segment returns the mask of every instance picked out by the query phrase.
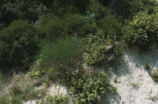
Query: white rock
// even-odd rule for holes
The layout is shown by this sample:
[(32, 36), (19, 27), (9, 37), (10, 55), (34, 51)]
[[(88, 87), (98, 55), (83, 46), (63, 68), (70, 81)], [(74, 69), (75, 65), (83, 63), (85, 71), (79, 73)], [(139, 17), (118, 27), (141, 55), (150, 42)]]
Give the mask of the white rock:
[(36, 100), (31, 100), (29, 101), (22, 103), (24, 104), (36, 104)]
[[(147, 63), (151, 65), (152, 68), (158, 68), (158, 50), (155, 50), (148, 54), (141, 55), (137, 50), (129, 50), (128, 52), (124, 52), (123, 59), (123, 60), (120, 65), (117, 65), (117, 69), (109, 70), (109, 73), (113, 73), (114, 74), (109, 74), (110, 76), (111, 84), (112, 82), (113, 86), (117, 88), (117, 90), (118, 94), (121, 98), (119, 102), (118, 100), (116, 104), (122, 104), (122, 101), (126, 102), (124, 103), (127, 104), (158, 104), (158, 99), (156, 99), (156, 95), (158, 98), (158, 83), (155, 83), (151, 77), (149, 72), (148, 72), (144, 69), (144, 65)], [(120, 81), (120, 83), (115, 83), (114, 80), (117, 77)], [(140, 87), (133, 88), (135, 87), (131, 86), (131, 83), (135, 83), (135, 84)], [(155, 98), (154, 101), (151, 99), (150, 100), (151, 96), (153, 98)], [(112, 104), (114, 103), (110, 103), (108, 104)], [(138, 64), (138, 66), (135, 65)]]

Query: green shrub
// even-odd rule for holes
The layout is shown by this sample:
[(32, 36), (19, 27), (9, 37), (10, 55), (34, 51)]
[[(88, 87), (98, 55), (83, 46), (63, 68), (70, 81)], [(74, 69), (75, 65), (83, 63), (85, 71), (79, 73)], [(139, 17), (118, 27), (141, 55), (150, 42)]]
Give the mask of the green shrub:
[[(1, 0), (5, 2), (2, 2), (0, 8), (2, 16), (1, 14), (0, 19), (0, 21), (2, 21), (6, 23), (9, 23), (14, 20), (21, 19), (27, 19), (31, 21), (35, 21), (37, 19), (38, 15), (45, 11), (46, 10), (46, 6), (42, 5), (39, 0), (26, 0), (28, 1), (22, 0), (17, 0), (9, 1)], [(8, 9), (9, 8), (11, 9)]]
[(11, 99), (9, 104), (22, 104), (23, 100), (23, 95), (16, 95), (18, 96), (13, 96)]
[(141, 11), (147, 10), (151, 11), (150, 10), (157, 5), (156, 0), (120, 0), (122, 1), (118, 0), (112, 0), (112, 1), (109, 6), (112, 11), (113, 11), (120, 16), (122, 16), (124, 18), (130, 18), (136, 14)]
[(150, 74), (154, 81), (158, 82), (158, 69), (154, 69), (150, 72), (152, 73)]
[(47, 40), (53, 40), (57, 37), (64, 36), (62, 35), (67, 35), (68, 31), (68, 27), (67, 27), (65, 22), (51, 14), (49, 15), (45, 15), (40, 17), (38, 21), (36, 23), (36, 27), (38, 31), (41, 36), (41, 38), (43, 38)]
[(9, 104), (8, 96), (4, 95), (6, 96), (0, 96), (0, 104)]
[(97, 21), (97, 24), (99, 28), (101, 28), (106, 36), (106, 39), (110, 39), (117, 40), (121, 37), (121, 24), (118, 19), (117, 19), (115, 15), (109, 14), (110, 15), (106, 16), (103, 18)]
[(126, 44), (131, 45), (139, 46), (141, 48), (150, 48), (153, 44), (157, 43), (158, 37), (158, 23), (157, 21), (158, 13), (149, 14), (146, 12), (141, 12), (137, 14), (129, 24), (130, 25), (125, 26), (123, 29), (123, 40), (125, 40)]
[(96, 21), (103, 18), (111, 13), (111, 11), (106, 7), (102, 5), (96, 0), (91, 0), (89, 7), (87, 12), (90, 14), (93, 14), (95, 17)]
[(87, 34), (95, 32), (97, 29), (95, 22), (91, 18), (87, 16), (83, 16), (78, 14), (66, 14), (62, 17), (64, 18), (58, 18), (53, 15), (53, 14), (50, 14), (42, 16), (40, 18), (36, 23), (37, 30), (38, 30), (42, 37), (40, 38), (44, 38), (43, 37), (48, 40), (52, 40), (56, 38), (57, 37), (67, 36), (69, 35), (73, 36), (71, 35), (83, 36), (87, 35)]
[(150, 64), (145, 64), (144, 68), (147, 70), (150, 70), (151, 68)]
[(47, 67), (51, 67), (53, 65), (57, 65), (55, 66), (62, 64), (67, 63), (69, 59), (70, 59), (76, 54), (79, 47), (79, 40), (76, 39), (78, 38), (69, 37), (65, 37), (67, 38), (61, 38), (56, 41), (57, 42), (52, 42), (44, 44), (41, 50), (41, 54), (39, 58), (41, 59), (41, 67), (43, 68)]
[(89, 76), (88, 78), (82, 70), (79, 70), (74, 72), (68, 73), (69, 72), (62, 73), (64, 74), (60, 76), (62, 77), (61, 79), (62, 83), (63, 83), (74, 93), (75, 99), (75, 104), (99, 104), (99, 102), (101, 98), (104, 94), (108, 94), (108, 91), (113, 91), (115, 92), (114, 88), (111, 86), (109, 80), (107, 76), (104, 72), (99, 72), (98, 75), (95, 76), (90, 78)]
[(121, 55), (121, 48), (119, 47), (120, 45), (117, 41), (116, 43), (111, 41), (112, 40), (106, 40), (105, 35), (104, 37), (103, 33), (97, 33), (96, 35), (92, 35), (92, 34), (88, 36), (89, 37), (85, 39), (85, 43), (84, 50), (85, 51), (83, 57), (85, 62), (88, 64), (94, 65), (101, 64), (106, 61), (108, 62), (112, 61)]
[(8, 27), (4, 28), (0, 31), (0, 63), (1, 67), (5, 67), (10, 69), (15, 68), (22, 68), (20, 69), (26, 68), (30, 65), (35, 58), (36, 57), (34, 57), (39, 49), (39, 42), (38, 35), (32, 24), (31, 25), (28, 21), (22, 20), (16, 20), (18, 21), (13, 21)]
[(57, 96), (51, 97), (51, 96), (47, 98), (47, 103), (44, 104), (68, 104), (68, 98), (63, 96)]
[(6, 96), (1, 96), (0, 99), (0, 104), (22, 104), (22, 100), (23, 96), (21, 95), (16, 96), (12, 96), (12, 97), (8, 95), (4, 95)]
[(5, 26), (5, 24), (1, 23), (0, 24), (0, 29), (4, 28)]
[(80, 15), (78, 14), (67, 14), (66, 16), (65, 14), (63, 21), (65, 21), (68, 28), (68, 34), (73, 35), (75, 34), (79, 36), (86, 36), (87, 34), (96, 32), (97, 28), (95, 21), (93, 18), (94, 17)]

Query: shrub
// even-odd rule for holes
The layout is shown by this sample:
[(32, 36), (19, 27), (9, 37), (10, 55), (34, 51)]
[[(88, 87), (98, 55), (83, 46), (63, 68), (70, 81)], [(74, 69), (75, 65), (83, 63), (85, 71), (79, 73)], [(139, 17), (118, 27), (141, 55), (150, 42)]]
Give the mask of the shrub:
[(57, 37), (67, 36), (69, 35), (73, 36), (71, 35), (83, 36), (87, 35), (87, 34), (95, 32), (97, 28), (95, 22), (96, 21), (93, 21), (91, 17), (79, 15), (80, 14), (66, 14), (62, 17), (64, 18), (58, 18), (53, 15), (54, 14), (48, 14), (50, 15), (45, 15), (40, 17), (40, 18), (36, 23), (37, 30), (38, 30), (42, 37), (43, 39), (43, 37), (48, 40), (52, 40), (56, 38)]
[(11, 97), (7, 95), (3, 96), (1, 96), (0, 99), (0, 104), (22, 104), (22, 97), (24, 96), (20, 95)]
[(96, 24), (95, 23), (95, 19), (94, 21), (93, 17), (89, 16), (84, 16), (77, 14), (68, 14), (66, 15), (65, 15), (63, 20), (65, 21), (68, 28), (68, 34), (73, 35), (75, 34), (79, 36), (86, 36), (87, 34), (96, 32), (97, 28)]
[(57, 96), (51, 97), (52, 96), (48, 97), (46, 102), (48, 102), (44, 104), (68, 104), (68, 98), (63, 96)]
[(40, 17), (38, 21), (36, 23), (36, 27), (42, 39), (43, 38), (47, 40), (52, 40), (57, 37), (64, 36), (62, 35), (67, 35), (68, 32), (66, 31), (68, 30), (65, 22), (51, 14), (47, 15), (45, 15)]
[(47, 67), (52, 67), (50, 66), (55, 65), (57, 66), (61, 64), (67, 63), (69, 59), (70, 59), (76, 54), (79, 47), (79, 40), (76, 39), (78, 38), (69, 37), (65, 37), (67, 38), (61, 38), (56, 41), (57, 42), (52, 42), (44, 44), (41, 50), (41, 54), (39, 58), (41, 59), (41, 66), (42, 68)]
[(56, 14), (61, 15), (67, 12), (77, 12), (75, 11), (80, 12), (85, 12), (87, 7), (88, 7), (89, 3), (89, 0), (70, 0), (66, 1), (62, 0), (50, 0), (48, 1), (41, 1), (43, 2), (49, 7), (54, 11), (52, 12), (58, 13)]
[(98, 28), (99, 26), (103, 31), (106, 36), (106, 39), (110, 39), (117, 40), (121, 37), (121, 24), (118, 20), (115, 15), (109, 14), (110, 15), (106, 16), (103, 18), (97, 21)]
[(141, 48), (151, 48), (149, 47), (156, 43), (157, 43), (158, 37), (158, 24), (157, 19), (158, 15), (157, 13), (149, 14), (146, 12), (141, 12), (137, 14), (129, 24), (130, 25), (128, 25), (123, 28), (123, 40), (125, 40), (125, 41), (128, 45), (132, 45), (139, 46)]
[(101, 33), (97, 33), (96, 35), (92, 35), (92, 34), (88, 36), (89, 37), (85, 39), (85, 44), (84, 51), (85, 51), (83, 56), (84, 60), (87, 64), (95, 65), (99, 64), (103, 64), (102, 63), (107, 61), (108, 62), (112, 61), (121, 55), (121, 48), (118, 47), (120, 46), (118, 42), (113, 42), (110, 40), (106, 40), (104, 35)]
[(6, 96), (0, 96), (0, 104), (8, 104), (9, 103), (8, 96), (4, 95)]
[[(2, 16), (1, 14), (0, 19), (1, 23), (2, 21), (6, 23), (9, 23), (14, 20), (19, 19), (29, 19), (31, 21), (35, 21), (40, 13), (45, 11), (45, 9), (46, 7), (42, 5), (39, 1), (40, 0), (26, 0), (28, 1), (22, 0), (18, 0), (8, 1), (2, 0), (3, 2), (2, 1), (0, 8)], [(11, 9), (8, 9), (9, 8)]]
[(23, 99), (23, 95), (16, 95), (18, 96), (13, 96), (11, 99), (9, 104), (22, 104), (23, 100), (21, 99)]
[(136, 14), (138, 14), (136, 13), (142, 11), (146, 10), (150, 10), (154, 7), (155, 7), (157, 3), (156, 2), (155, 0), (120, 0), (122, 1), (118, 0), (112, 0), (109, 6), (110, 9), (120, 16), (122, 16), (124, 18), (130, 18)]
[(154, 81), (158, 82), (158, 69), (153, 69), (150, 74)]
[(108, 91), (115, 91), (113, 87), (110, 84), (109, 80), (107, 76), (104, 72), (99, 72), (98, 75), (95, 76), (90, 78), (89, 76), (88, 78), (82, 70), (78, 70), (80, 71), (77, 71), (69, 73), (62, 73), (64, 74), (60, 76), (62, 77), (61, 79), (62, 83), (63, 83), (74, 93), (75, 99), (75, 104), (99, 104), (99, 102), (101, 98), (104, 94), (108, 94)]
[(96, 21), (103, 18), (111, 13), (111, 11), (106, 7), (102, 5), (97, 1), (95, 0), (91, 0), (88, 10), (89, 15), (90, 14), (93, 14), (95, 17)]
[(151, 68), (150, 64), (145, 64), (144, 68), (147, 70), (150, 70)]
[(1, 67), (5, 67), (10, 69), (15, 68), (22, 68), (20, 69), (26, 68), (32, 63), (35, 58), (35, 56), (37, 52), (38, 51), (40, 46), (39, 47), (39, 42), (38, 35), (32, 24), (29, 24), (29, 22), (24, 20), (16, 20), (18, 21), (13, 21), (8, 27), (4, 28), (0, 31), (0, 63)]
[(0, 29), (4, 28), (5, 26), (5, 24), (1, 23), (0, 24)]

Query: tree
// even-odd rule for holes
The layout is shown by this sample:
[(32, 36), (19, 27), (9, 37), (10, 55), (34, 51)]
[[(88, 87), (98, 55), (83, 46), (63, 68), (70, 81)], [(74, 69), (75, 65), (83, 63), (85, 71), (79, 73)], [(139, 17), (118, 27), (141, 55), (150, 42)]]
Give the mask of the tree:
[(8, 27), (4, 28), (0, 31), (0, 66), (6, 68), (12, 69), (13, 68), (19, 68), (23, 67), (24, 68), (28, 67), (30, 63), (34, 60), (35, 57), (34, 57), (39, 49), (39, 41), (37, 33), (36, 35), (36, 31), (33, 26), (33, 25), (28, 22), (29, 21), (21, 20), (16, 20), (18, 21), (13, 21)]

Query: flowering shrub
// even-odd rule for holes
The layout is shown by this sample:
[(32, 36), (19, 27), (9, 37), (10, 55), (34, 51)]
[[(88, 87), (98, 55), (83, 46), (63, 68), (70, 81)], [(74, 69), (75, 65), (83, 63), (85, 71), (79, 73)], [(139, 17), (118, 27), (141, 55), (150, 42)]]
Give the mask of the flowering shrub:
[(89, 35), (89, 37), (85, 39), (85, 45), (84, 49), (85, 51), (83, 56), (84, 60), (87, 64), (95, 65), (100, 64), (103, 62), (108, 61), (106, 62), (111, 61), (112, 61), (116, 59), (116, 57), (120, 56), (121, 55), (121, 51), (119, 47), (120, 46), (119, 42), (113, 42), (110, 40), (106, 40), (103, 34), (98, 33), (95, 35)]
[(66, 73), (62, 75), (63, 77), (61, 79), (62, 83), (63, 83), (74, 93), (75, 99), (75, 104), (99, 104), (99, 102), (102, 96), (108, 92), (106, 91), (115, 91), (115, 90), (110, 84), (109, 80), (107, 76), (104, 72), (99, 72), (97, 76), (91, 77), (91, 78), (86, 76), (84, 72), (82, 70), (78, 70), (77, 72), (75, 71), (71, 73)]
[(137, 14), (129, 24), (130, 25), (125, 26), (123, 29), (123, 40), (125, 40), (125, 42), (129, 45), (134, 45), (138, 46), (142, 48), (148, 48), (152, 45), (156, 43), (157, 43), (158, 37), (158, 21), (157, 16), (158, 18), (158, 13), (148, 14), (148, 12), (144, 11), (146, 12), (141, 12)]
[(18, 83), (19, 79), (20, 81), (21, 76), (20, 75), (16, 75), (14, 79), (9, 88), (10, 94), (13, 95), (17, 95), (22, 92), (20, 87)]
[(47, 99), (46, 103), (43, 104), (68, 104), (68, 98), (66, 97), (60, 96), (56, 96), (52, 97), (50, 95)]

